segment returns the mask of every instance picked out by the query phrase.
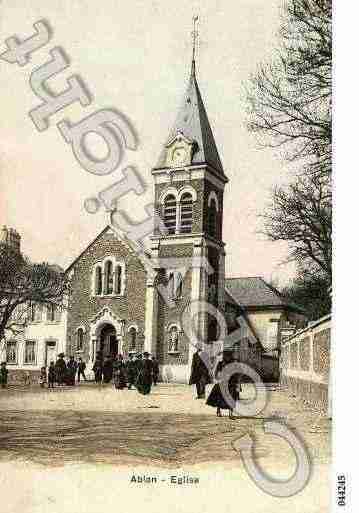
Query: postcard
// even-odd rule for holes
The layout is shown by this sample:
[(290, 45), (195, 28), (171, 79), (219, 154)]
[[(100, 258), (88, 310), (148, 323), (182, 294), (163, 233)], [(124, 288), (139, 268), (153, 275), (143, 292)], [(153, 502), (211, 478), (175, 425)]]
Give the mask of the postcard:
[[(332, 6), (330, 0), (166, 1), (5, 0), (1, 1), (0, 79), (1, 91), (0, 217), (0, 496), (2, 513), (101, 513), (105, 511), (181, 512), (324, 513), (330, 512), (332, 463), (331, 446), (333, 382), (331, 370), (332, 292)], [(346, 504), (346, 476), (337, 478), (337, 506)]]

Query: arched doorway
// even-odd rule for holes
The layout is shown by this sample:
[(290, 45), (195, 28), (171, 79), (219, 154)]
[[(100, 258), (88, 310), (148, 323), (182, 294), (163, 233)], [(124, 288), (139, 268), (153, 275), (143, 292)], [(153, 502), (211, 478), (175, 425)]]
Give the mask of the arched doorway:
[(102, 326), (99, 335), (99, 349), (103, 356), (111, 355), (112, 356), (116, 356), (118, 353), (118, 342), (115, 327), (111, 324), (107, 323)]

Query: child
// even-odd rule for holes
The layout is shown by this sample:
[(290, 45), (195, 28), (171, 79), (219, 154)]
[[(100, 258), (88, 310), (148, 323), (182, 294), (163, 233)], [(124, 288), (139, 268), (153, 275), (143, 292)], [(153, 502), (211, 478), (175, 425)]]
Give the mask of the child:
[(40, 373), (39, 383), (42, 389), (44, 386), (47, 380), (46, 369), (46, 367), (42, 367)]
[(1, 388), (6, 388), (7, 384), (8, 375), (8, 371), (6, 367), (6, 362), (2, 362), (1, 364), (0, 373), (0, 380)]
[(48, 372), (48, 388), (54, 388), (54, 384), (56, 380), (56, 371), (54, 363), (54, 361), (51, 361), (50, 364)]

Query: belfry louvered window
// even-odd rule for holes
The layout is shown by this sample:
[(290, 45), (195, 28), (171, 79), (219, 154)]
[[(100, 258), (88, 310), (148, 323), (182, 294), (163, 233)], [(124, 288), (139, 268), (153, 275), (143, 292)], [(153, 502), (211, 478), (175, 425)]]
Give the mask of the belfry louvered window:
[(193, 213), (193, 201), (191, 193), (186, 193), (182, 195), (180, 203), (180, 233), (192, 233)]
[(176, 230), (176, 212), (177, 208), (175, 196), (171, 194), (166, 197), (164, 203), (164, 207), (163, 218), (164, 224), (169, 234), (174, 234)]
[(209, 206), (208, 218), (209, 236), (210, 234), (213, 238), (217, 237), (217, 213), (216, 204), (214, 200), (215, 199), (212, 199)]

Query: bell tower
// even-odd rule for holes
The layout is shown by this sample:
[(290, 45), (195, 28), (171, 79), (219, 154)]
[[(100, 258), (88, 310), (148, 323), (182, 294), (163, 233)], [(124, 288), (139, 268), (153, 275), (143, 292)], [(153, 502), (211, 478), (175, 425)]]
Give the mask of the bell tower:
[[(162, 365), (171, 367), (174, 381), (183, 381), (187, 379), (193, 351), (190, 341), (181, 326), (181, 317), (183, 310), (200, 301), (209, 303), (223, 312), (224, 308), (225, 272), (225, 255), (222, 235), (224, 186), (229, 181), (225, 175), (200, 91), (196, 77), (195, 44), (197, 34), (195, 17), (194, 22), (194, 40), (193, 55), (189, 80), (183, 100), (172, 129), (163, 147), (158, 161), (152, 172), (154, 182), (156, 214), (162, 219), (166, 232), (156, 230), (151, 238), (151, 256), (153, 262), (158, 262), (158, 272), (157, 283), (161, 285), (157, 290), (168, 290), (169, 302), (158, 294), (156, 346), (155, 350)], [(196, 317), (196, 329), (199, 339), (208, 342), (217, 338), (216, 321), (209, 315)], [(178, 331), (177, 344), (174, 344), (176, 327)]]

